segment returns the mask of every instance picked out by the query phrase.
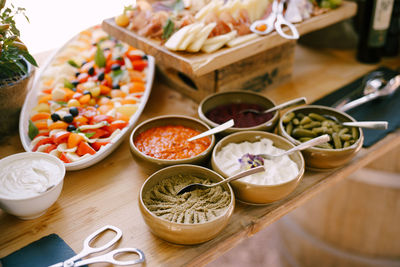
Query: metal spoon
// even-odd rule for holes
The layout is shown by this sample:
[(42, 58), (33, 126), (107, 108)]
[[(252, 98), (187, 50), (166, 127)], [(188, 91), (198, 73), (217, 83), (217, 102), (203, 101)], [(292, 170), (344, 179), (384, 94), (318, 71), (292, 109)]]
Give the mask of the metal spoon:
[(324, 135), (314, 138), (301, 144), (294, 147), (293, 148), (279, 154), (274, 154), (276, 155), (270, 154), (264, 154), (266, 153), (261, 154), (257, 154), (256, 156), (260, 156), (263, 158), (267, 159), (272, 160), (273, 158), (280, 157), (291, 154), (297, 151), (303, 150), (320, 144), (325, 143), (330, 141), (330, 137), (328, 134), (324, 134)]
[(249, 112), (259, 114), (264, 114), (272, 112), (278, 110), (293, 106), (298, 105), (304, 104), (306, 103), (306, 99), (305, 97), (301, 97), (283, 103), (267, 110), (261, 111), (254, 109), (246, 109), (239, 112), (241, 113), (245, 113)]
[(377, 90), (376, 92), (366, 95), (360, 98), (350, 102), (338, 108), (338, 110), (345, 111), (346, 111), (373, 100), (379, 97), (381, 97), (389, 95), (395, 92), (400, 86), (400, 74), (393, 78), (389, 80), (389, 81), (381, 90)]
[(39, 192), (43, 194), (44, 193), (50, 190), (56, 186), (54, 185), (52, 185), (47, 188), (46, 189), (46, 190)]
[(198, 183), (194, 183), (184, 187), (176, 194), (180, 195), (186, 192), (189, 192), (194, 190), (199, 189), (203, 190), (206, 189), (225, 184), (231, 181), (239, 179), (249, 175), (264, 171), (266, 171), (265, 170), (264, 166), (257, 166), (259, 167), (252, 168), (245, 171), (241, 172), (215, 184), (207, 185)]
[(374, 71), (366, 76), (362, 82), (362, 83), (361, 87), (354, 91), (349, 94), (332, 105), (332, 107), (336, 108), (340, 108), (346, 104), (351, 101), (351, 99), (367, 95), (375, 92), (379, 90), (387, 82), (384, 77), (384, 73), (381, 71)]
[(336, 117), (329, 115), (324, 115), (322, 116), (326, 118), (332, 120), (341, 125), (345, 126), (356, 127), (372, 129), (386, 130), (388, 127), (388, 122), (386, 121), (367, 121), (347, 122), (340, 122)]
[(232, 119), (216, 127), (202, 133), (188, 139), (186, 140), (191, 141), (193, 141), (197, 139), (217, 133), (225, 130), (233, 126), (234, 124), (234, 120)]

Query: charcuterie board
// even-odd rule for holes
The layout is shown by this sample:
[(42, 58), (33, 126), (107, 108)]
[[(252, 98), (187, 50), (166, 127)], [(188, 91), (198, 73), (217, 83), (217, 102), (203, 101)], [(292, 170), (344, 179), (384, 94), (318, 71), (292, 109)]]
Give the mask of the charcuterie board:
[[(140, 36), (134, 32), (115, 24), (114, 18), (110, 18), (103, 21), (102, 26), (105, 31), (116, 38), (140, 49), (156, 58), (158, 64), (164, 64), (188, 75), (201, 76), (215, 70), (222, 68), (238, 61), (252, 56), (275, 47), (280, 46), (289, 41), (283, 38), (275, 32), (255, 39), (238, 46), (230, 48), (224, 48), (210, 54), (202, 53), (175, 52), (169, 50), (159, 41)], [(336, 9), (330, 10), (324, 13), (306, 20), (296, 25), (297, 29), (301, 35), (323, 28), (354, 16), (356, 12), (356, 4), (353, 2), (348, 2), (344, 1), (342, 5)]]

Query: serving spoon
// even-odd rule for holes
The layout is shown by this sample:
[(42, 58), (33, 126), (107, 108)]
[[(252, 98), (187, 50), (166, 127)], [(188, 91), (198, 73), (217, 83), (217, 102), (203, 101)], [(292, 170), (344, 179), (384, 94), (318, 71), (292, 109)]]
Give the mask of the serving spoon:
[(344, 126), (355, 127), (365, 128), (372, 129), (386, 130), (388, 127), (388, 122), (386, 121), (367, 121), (347, 122), (343, 122), (339, 121), (336, 117), (329, 115), (321, 115), (324, 117), (328, 119), (332, 120), (336, 123)]
[(386, 83), (387, 82), (384, 77), (384, 73), (381, 71), (374, 71), (365, 77), (360, 88), (356, 90), (332, 105), (333, 108), (341, 109), (340, 108), (351, 101), (351, 99), (357, 96), (359, 97), (368, 95), (376, 92), (383, 87)]
[(188, 139), (186, 140), (189, 141), (193, 141), (197, 139), (205, 137), (216, 133), (221, 132), (233, 126), (234, 124), (234, 120), (232, 119), (216, 127), (202, 133)]
[[(273, 158), (280, 157), (291, 154), (297, 151), (303, 150), (320, 144), (325, 143), (330, 141), (330, 137), (328, 134), (324, 134), (324, 135), (314, 138), (301, 144), (294, 147), (293, 148), (278, 154), (267, 154), (265, 153), (253, 155), (257, 157), (257, 156), (261, 157), (265, 159), (272, 160)], [(241, 159), (243, 163), (245, 161), (244, 157), (248, 157), (249, 154), (244, 154)]]
[(304, 104), (306, 103), (306, 99), (305, 97), (301, 97), (283, 103), (279, 105), (273, 107), (269, 109), (262, 111), (261, 111), (254, 109), (245, 109), (239, 112), (241, 113), (245, 113), (249, 112), (257, 114), (264, 114), (272, 112), (278, 110), (293, 106), (298, 105)]
[(178, 191), (177, 195), (180, 195), (186, 192), (190, 192), (197, 189), (201, 189), (202, 190), (214, 187), (225, 184), (232, 181), (242, 178), (246, 176), (254, 174), (260, 172), (265, 171), (265, 170), (264, 166), (257, 166), (259, 167), (252, 168), (239, 173), (228, 178), (224, 180), (214, 184), (208, 185), (197, 183), (190, 184), (184, 187), (179, 191)]
[(373, 100), (379, 97), (387, 96), (393, 93), (399, 88), (400, 88), (400, 74), (389, 80), (389, 82), (381, 89), (350, 102), (338, 108), (337, 109), (341, 111), (346, 111)]

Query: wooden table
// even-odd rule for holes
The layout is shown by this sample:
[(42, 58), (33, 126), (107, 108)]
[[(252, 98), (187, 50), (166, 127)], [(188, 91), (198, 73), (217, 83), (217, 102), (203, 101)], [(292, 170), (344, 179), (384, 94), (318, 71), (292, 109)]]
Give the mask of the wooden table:
[[(56, 233), (77, 252), (81, 249), (83, 239), (99, 227), (109, 224), (119, 227), (125, 233), (118, 247), (138, 247), (146, 254), (146, 266), (194, 266), (203, 265), (211, 261), (246, 238), (251, 236), (297, 207), (318, 193), (383, 155), (400, 144), (400, 132), (399, 129), (368, 149), (362, 149), (351, 163), (337, 170), (325, 172), (307, 172), (297, 189), (284, 200), (265, 206), (250, 206), (238, 203), (228, 226), (214, 239), (201, 245), (191, 246), (183, 246), (171, 244), (152, 235), (140, 215), (137, 200), (140, 188), (147, 177), (155, 171), (154, 167), (149, 166), (131, 157), (128, 140), (124, 141), (121, 146), (104, 160), (88, 169), (67, 173), (62, 194), (56, 203), (41, 217), (28, 221), (23, 221), (0, 211), (0, 258), (48, 234)], [(378, 66), (359, 64), (354, 58), (354, 51), (343, 51), (328, 49), (314, 50), (299, 46), (296, 49), (296, 56), (292, 80), (279, 88), (271, 89), (268, 96), (278, 103), (297, 97), (304, 96), (311, 102), (357, 78)], [(163, 114), (183, 114), (197, 117), (197, 103), (162, 85), (156, 77), (151, 96), (140, 121)], [(18, 134), (2, 140), (0, 144), (0, 158), (23, 151)], [(382, 61), (383, 64), (393, 68), (400, 68), (400, 58)]]

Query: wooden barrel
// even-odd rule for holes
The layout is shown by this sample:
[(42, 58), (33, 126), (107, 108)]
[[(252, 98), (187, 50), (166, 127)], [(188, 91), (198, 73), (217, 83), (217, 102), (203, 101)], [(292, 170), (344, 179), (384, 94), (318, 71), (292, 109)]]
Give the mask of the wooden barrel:
[[(370, 170), (365, 169), (360, 171), (329, 189), (321, 193), (279, 221), (280, 234), (283, 242), (282, 255), (294, 266), (400, 266), (400, 177), (399, 173)], [(396, 157), (397, 165), (400, 158)]]

